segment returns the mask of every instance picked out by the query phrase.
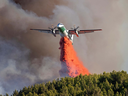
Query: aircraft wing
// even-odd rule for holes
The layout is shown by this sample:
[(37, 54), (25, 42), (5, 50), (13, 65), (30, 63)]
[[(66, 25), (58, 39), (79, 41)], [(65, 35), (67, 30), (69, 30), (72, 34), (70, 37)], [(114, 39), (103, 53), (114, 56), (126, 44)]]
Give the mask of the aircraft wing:
[[(52, 31), (49, 29), (31, 29), (29, 30), (34, 30), (45, 33), (51, 33), (52, 35)], [(59, 34), (59, 30), (55, 30), (55, 34)]]
[[(102, 29), (90, 29), (88, 30), (78, 30), (78, 34), (90, 33), (96, 31), (102, 31)], [(76, 34), (75, 30), (69, 30), (69, 34)]]

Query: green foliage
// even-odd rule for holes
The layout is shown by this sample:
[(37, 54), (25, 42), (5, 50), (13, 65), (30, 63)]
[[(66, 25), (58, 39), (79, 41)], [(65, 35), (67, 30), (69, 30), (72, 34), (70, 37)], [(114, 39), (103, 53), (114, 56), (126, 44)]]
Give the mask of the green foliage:
[(124, 71), (119, 72), (113, 71), (109, 73), (104, 72), (103, 74), (96, 75), (98, 74), (96, 74), (84, 75), (84, 76), (81, 74), (78, 76), (74, 78), (67, 77), (59, 79), (59, 78), (56, 80), (51, 81), (53, 82), (47, 82), (46, 84), (42, 83), (43, 84), (37, 84), (33, 86), (25, 87), (21, 90), (19, 92), (16, 90), (14, 91), (13, 96), (128, 96), (128, 74)]
[(6, 92), (6, 95), (4, 96), (9, 96)]
[(18, 96), (18, 94), (19, 94), (17, 90), (15, 90), (13, 94), (13, 96)]

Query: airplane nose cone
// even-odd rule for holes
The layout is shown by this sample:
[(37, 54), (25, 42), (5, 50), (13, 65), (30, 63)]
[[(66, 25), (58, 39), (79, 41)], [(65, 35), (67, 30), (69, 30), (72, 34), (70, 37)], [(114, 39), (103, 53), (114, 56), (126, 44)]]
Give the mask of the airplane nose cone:
[(58, 27), (62, 27), (63, 25), (64, 24), (60, 23), (56, 26)]
[(59, 27), (60, 23), (56, 26)]

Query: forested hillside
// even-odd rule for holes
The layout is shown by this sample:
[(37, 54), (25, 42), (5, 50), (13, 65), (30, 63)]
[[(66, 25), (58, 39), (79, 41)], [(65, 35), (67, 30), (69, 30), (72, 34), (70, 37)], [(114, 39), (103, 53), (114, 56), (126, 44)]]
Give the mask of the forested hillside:
[(113, 71), (109, 73), (104, 72), (103, 74), (91, 74), (87, 76), (87, 75), (82, 76), (82, 75), (75, 77), (76, 78), (67, 77), (55, 80), (51, 81), (53, 82), (47, 82), (45, 85), (44, 83), (40, 84), (36, 84), (33, 86), (25, 87), (21, 90), (19, 92), (16, 90), (14, 91), (13, 96), (128, 96), (128, 76), (127, 72), (123, 71), (119, 72)]

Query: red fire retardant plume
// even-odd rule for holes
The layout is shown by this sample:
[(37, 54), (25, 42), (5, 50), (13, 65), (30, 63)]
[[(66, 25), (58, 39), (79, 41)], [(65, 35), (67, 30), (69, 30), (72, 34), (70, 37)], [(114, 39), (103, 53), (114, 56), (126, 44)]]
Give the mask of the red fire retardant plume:
[(61, 54), (60, 59), (62, 68), (61, 69), (59, 72), (61, 77), (66, 76), (75, 77), (81, 74), (84, 75), (86, 74), (89, 75), (89, 70), (88, 72), (87, 68), (84, 67), (82, 62), (78, 59), (77, 55), (73, 47), (72, 43), (67, 37), (63, 37), (62, 39), (61, 37), (60, 44), (60, 48), (58, 49), (61, 49)]

